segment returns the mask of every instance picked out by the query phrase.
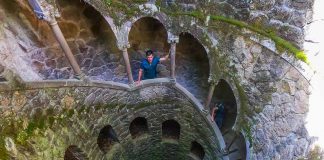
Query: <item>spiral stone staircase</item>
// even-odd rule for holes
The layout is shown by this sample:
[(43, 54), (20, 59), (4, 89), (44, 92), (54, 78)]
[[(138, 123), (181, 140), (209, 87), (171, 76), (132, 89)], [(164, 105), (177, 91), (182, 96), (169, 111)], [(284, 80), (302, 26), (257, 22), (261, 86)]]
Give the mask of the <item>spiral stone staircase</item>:
[[(226, 159), (250, 159), (262, 153), (262, 136), (255, 132), (263, 119), (252, 119), (252, 112), (262, 113), (263, 102), (268, 103), (270, 97), (277, 93), (273, 89), (275, 85), (286, 84), (279, 79), (267, 81), (268, 76), (284, 76), (296, 78), (295, 84), (304, 83), (304, 79), (300, 78), (300, 72), (285, 60), (271, 52), (271, 49), (257, 40), (243, 42), (242, 37), (237, 37), (224, 33), (224, 35), (200, 27), (194, 19), (187, 19), (174, 23), (171, 16), (164, 14), (157, 7), (159, 1), (149, 1), (138, 6), (142, 14), (130, 17), (118, 13), (118, 9), (122, 10), (122, 3), (103, 1), (58, 0), (53, 4), (44, 0), (34, 1), (39, 3), (44, 12), (43, 21), (36, 18), (33, 6), (25, 1), (15, 0), (13, 1), (0, 1), (0, 19), (7, 18), (2, 26), (0, 39), (3, 62), (0, 66), (0, 94), (1, 110), (0, 159), (133, 159), (143, 160), (156, 159)], [(145, 55), (146, 49), (152, 49), (156, 56), (163, 56), (170, 53), (170, 60), (160, 63), (158, 67), (159, 77), (136, 84), (140, 61)], [(219, 100), (225, 103), (224, 125), (219, 129), (211, 119), (210, 110)], [(232, 65), (237, 59), (245, 67), (244, 76), (251, 76), (240, 81), (234, 77), (238, 63)], [(242, 86), (247, 80), (254, 79), (253, 83), (267, 92), (267, 95), (258, 95), (260, 100), (253, 94), (258, 89)], [(275, 63), (279, 66), (276, 72), (267, 72), (268, 63)], [(227, 59), (224, 53), (236, 53), (237, 48), (244, 53)], [(247, 61), (252, 62), (257, 76), (250, 74)], [(224, 43), (214, 39), (215, 35), (224, 37)], [(186, 4), (186, 10), (192, 9), (193, 5)], [(166, 5), (173, 6), (163, 1), (161, 8)], [(256, 53), (262, 54), (259, 58), (255, 58)], [(224, 45), (232, 44), (234, 40), (233, 48)], [(305, 132), (300, 127), (296, 126), (300, 132)], [(246, 54), (245, 47), (251, 51)], [(251, 111), (249, 105), (256, 107)], [(58, 12), (61, 17), (54, 17)], [(255, 140), (253, 149), (252, 138)], [(243, 72), (238, 71), (238, 77)], [(126, 17), (126, 21), (119, 20)], [(255, 149), (255, 153), (250, 152)]]

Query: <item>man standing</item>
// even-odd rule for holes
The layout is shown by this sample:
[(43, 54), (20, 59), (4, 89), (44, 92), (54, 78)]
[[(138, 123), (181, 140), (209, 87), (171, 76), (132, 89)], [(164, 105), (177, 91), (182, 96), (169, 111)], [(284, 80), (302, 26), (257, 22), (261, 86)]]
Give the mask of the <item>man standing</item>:
[(141, 80), (142, 75), (143, 76), (143, 80), (148, 79), (153, 79), (157, 77), (157, 66), (160, 61), (164, 61), (168, 59), (169, 55), (169, 54), (161, 58), (156, 56), (154, 56), (154, 54), (152, 50), (147, 50), (146, 53), (146, 58), (142, 59), (141, 62), (138, 78), (138, 81), (135, 83), (139, 84)]
[(219, 129), (222, 127), (224, 117), (225, 111), (224, 103), (222, 102), (218, 102), (220, 103), (216, 103), (214, 108), (213, 108), (211, 112), (212, 113), (211, 117), (212, 115), (212, 121), (216, 121), (216, 123)]

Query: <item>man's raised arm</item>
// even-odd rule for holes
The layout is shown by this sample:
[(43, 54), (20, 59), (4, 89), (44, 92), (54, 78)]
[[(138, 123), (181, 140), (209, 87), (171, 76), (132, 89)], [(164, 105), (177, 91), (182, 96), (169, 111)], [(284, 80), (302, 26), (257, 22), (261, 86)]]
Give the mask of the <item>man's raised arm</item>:
[(164, 61), (168, 60), (170, 54), (170, 50), (169, 53), (163, 57), (160, 58), (160, 61)]

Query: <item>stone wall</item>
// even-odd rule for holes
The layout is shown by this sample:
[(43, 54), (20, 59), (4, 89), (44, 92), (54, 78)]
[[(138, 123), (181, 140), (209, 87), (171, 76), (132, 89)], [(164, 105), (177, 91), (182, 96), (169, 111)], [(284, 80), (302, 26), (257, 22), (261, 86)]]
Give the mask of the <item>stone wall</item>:
[[(64, 157), (65, 150), (72, 145), (78, 146), (89, 159), (153, 159), (187, 159), (189, 153), (192, 141), (196, 141), (203, 146), (205, 154), (205, 159), (216, 159), (215, 151), (219, 148), (219, 143), (213, 130), (203, 117), (204, 115), (191, 104), (186, 97), (176, 90), (171, 86), (164, 86), (160, 85), (147, 87), (129, 92), (124, 89), (119, 89), (109, 88), (103, 84), (102, 87), (74, 87), (46, 88), (23, 90), (16, 90), (1, 92), (0, 96), (1, 108), (1, 144), (5, 144), (0, 150), (2, 155), (12, 158), (21, 159), (43, 159), (60, 158)], [(107, 125), (111, 125), (116, 132), (120, 143), (114, 144), (110, 150), (106, 154), (100, 150), (97, 144), (97, 140), (100, 130)], [(161, 139), (162, 135), (161, 126), (163, 122), (171, 119), (176, 121), (181, 125), (180, 134), (180, 139), (172, 141)], [(148, 125), (148, 133), (135, 139), (132, 138), (129, 132), (129, 124), (137, 117), (143, 117), (147, 119)]]
[(272, 159), (297, 159), (305, 155), (308, 151), (308, 147), (312, 142), (308, 135), (305, 125), (305, 119), (308, 108), (309, 83), (294, 66), (288, 65), (286, 60), (274, 54), (267, 48), (263, 47), (241, 37), (237, 37), (233, 43), (234, 53), (232, 53), (233, 62), (244, 80), (240, 82), (244, 89), (248, 97), (248, 101), (249, 107), (253, 113), (251, 119), (253, 126), (254, 147), (255, 159), (262, 159), (266, 155)]
[[(3, 14), (10, 17), (3, 25), (1, 33), (5, 34), (5, 38), (1, 39), (4, 46), (1, 49), (1, 55), (7, 60), (2, 62), (21, 73), (24, 79), (29, 80), (33, 77), (33, 79), (65, 79), (74, 78), (73, 71), (68, 61), (56, 40), (49, 25), (45, 21), (37, 20), (28, 4), (15, 2), (3, 2)], [(117, 47), (116, 43), (116, 39), (109, 25), (99, 13), (89, 5), (83, 2), (77, 1), (59, 1), (58, 6), (62, 17), (57, 19), (58, 23), (82, 71), (92, 79), (97, 80), (107, 80), (127, 83), (127, 77), (124, 64), (121, 53)], [(15, 6), (19, 8), (13, 13), (9, 12), (11, 6)], [(20, 64), (22, 66), (15, 66), (9, 63)], [(28, 74), (21, 71), (28, 69)], [(5, 58), (9, 55), (14, 58)], [(21, 68), (26, 65), (31, 67), (27, 67)]]
[(30, 55), (29, 57), (26, 52), (33, 50), (33, 48), (29, 47), (30, 45), (39, 46), (37, 38), (34, 34), (33, 30), (26, 30), (27, 26), (22, 23), (21, 19), (26, 19), (26, 17), (32, 18), (35, 15), (29, 14), (31, 15), (25, 15), (20, 8), (16, 2), (12, 1), (0, 1), (0, 18), (2, 23), (0, 25), (0, 60), (1, 58), (0, 64), (6, 68), (11, 70), (18, 74), (19, 76), (26, 80), (39, 80), (42, 78), (34, 70), (32, 67)]
[[(271, 0), (233, 0), (217, 1), (209, 2), (209, 4), (205, 2), (189, 1), (177, 0), (173, 3), (178, 5), (182, 10), (189, 11), (194, 11), (201, 8), (208, 8), (208, 12), (212, 14), (235, 18), (252, 24), (257, 26), (261, 26), (266, 29), (270, 29), (275, 31), (275, 33), (292, 42), (298, 46), (302, 48), (304, 41), (304, 28), (305, 24), (311, 21), (312, 13), (312, 8), (314, 0), (293, 1), (277, 0), (279, 1)], [(210, 4), (214, 3), (213, 6)]]
[[(184, 86), (195, 96), (204, 99), (208, 84), (215, 84), (221, 79), (225, 80), (233, 91), (237, 108), (237, 116), (232, 131), (241, 132), (249, 140), (252, 159), (296, 159), (305, 157), (312, 142), (305, 128), (305, 118), (308, 108), (309, 83), (310, 79), (303, 71), (302, 63), (293, 56), (288, 47), (278, 46), (273, 38), (258, 34), (255, 29), (261, 29), (290, 41), (294, 45), (301, 48), (304, 40), (304, 33), (303, 26), (310, 20), (313, 1), (216, 1), (154, 1), (156, 6), (151, 3), (144, 6), (139, 2), (131, 2), (125, 1), (121, 4), (109, 3), (99, 0), (90, 1), (86, 1), (101, 13), (106, 19), (112, 31), (115, 35), (116, 39), (117, 46), (127, 46), (130, 41), (129, 37), (132, 25), (142, 17), (152, 17), (159, 21), (166, 28), (168, 40), (178, 36), (182, 33), (189, 33), (199, 42), (206, 52), (209, 63), (209, 78), (199, 79), (207, 75), (189, 73), (185, 74), (188, 78), (178, 82), (189, 82), (193, 79), (198, 79), (197, 84)], [(19, 36), (23, 38), (22, 43), (14, 36), (14, 30), (7, 26), (13, 26), (20, 21), (13, 16), (12, 20), (2, 26), (2, 42), (2, 51), (9, 47), (14, 55), (6, 54), (2, 57), (15, 57), (13, 62), (5, 58), (3, 65), (15, 71), (24, 79), (31, 80), (40, 78), (38, 70), (27, 66), (34, 60), (24, 54), (29, 52), (24, 50), (29, 42), (35, 42), (25, 29), (20, 29)], [(158, 95), (155, 104), (147, 104), (144, 97), (136, 102), (145, 104), (146, 114), (160, 105), (167, 108), (159, 112), (178, 114), (178, 109), (173, 110), (167, 107), (177, 108), (167, 102), (175, 96), (168, 91), (165, 95)], [(119, 103), (127, 99), (127, 106), (136, 100), (124, 98), (131, 94), (143, 96), (138, 91), (114, 93), (114, 97), (122, 99), (116, 102), (110, 101), (113, 107), (121, 109)], [(87, 74), (94, 79), (103, 80), (111, 80), (119, 75), (109, 74), (105, 70), (98, 70), (98, 74), (90, 75), (90, 69)], [(116, 157), (126, 157), (141, 151), (130, 152), (124, 151), (116, 145)], [(89, 90), (89, 99), (99, 102), (105, 99), (101, 96), (96, 96), (96, 90)], [(119, 54), (108, 54), (115, 59), (119, 67), (118, 71), (124, 70)], [(100, 110), (93, 107), (92, 111), (82, 116), (98, 116)], [(65, 96), (70, 97), (68, 93), (53, 92), (61, 97), (62, 101), (66, 101)], [(211, 20), (210, 16), (226, 16), (226, 18), (219, 21)], [(42, 100), (34, 100), (30, 106), (42, 106)], [(80, 65), (88, 58), (81, 53), (78, 61)], [(89, 101), (81, 101), (72, 105), (88, 105)], [(93, 23), (89, 22), (84, 31), (92, 32), (90, 27)], [(252, 25), (249, 27), (241, 27), (242, 21)], [(206, 71), (202, 64), (193, 67)], [(124, 72), (122, 78), (116, 81), (124, 82), (126, 76)], [(100, 38), (96, 37), (94, 43), (98, 45)], [(5, 16), (8, 10), (3, 10), (0, 14)], [(216, 90), (215, 97), (223, 92)], [(90, 44), (86, 46), (85, 52), (89, 51)], [(50, 38), (43, 37), (46, 41), (51, 43)], [(64, 135), (72, 131), (64, 129)], [(72, 49), (80, 50), (79, 46), (74, 48), (72, 43)], [(9, 62), (22, 65), (16, 67)], [(13, 47), (8, 42), (16, 42)], [(157, 44), (165, 44), (165, 42), (153, 42)], [(187, 63), (177, 63), (178, 67)], [(161, 133), (156, 133), (155, 137), (159, 137)], [(104, 75), (112, 77), (104, 79)], [(194, 115), (194, 111), (190, 110), (190, 114)], [(73, 26), (79, 23), (73, 21)], [(138, 143), (144, 146), (144, 141)], [(26, 26), (19, 23), (21, 28)], [(67, 77), (71, 78), (71, 71)], [(136, 147), (132, 143), (128, 146)], [(10, 103), (4, 100), (3, 104)], [(147, 139), (154, 138), (148, 135)], [(22, 67), (27, 72), (22, 72)], [(120, 116), (114, 119), (120, 120)], [(80, 128), (80, 124), (74, 123)], [(157, 145), (157, 149), (163, 146)], [(64, 2), (59, 4), (64, 6)], [(79, 119), (79, 115), (74, 117)], [(41, 47), (41, 45), (32, 45)], [(84, 72), (88, 71), (83, 68)], [(134, 74), (138, 74), (133, 70)]]

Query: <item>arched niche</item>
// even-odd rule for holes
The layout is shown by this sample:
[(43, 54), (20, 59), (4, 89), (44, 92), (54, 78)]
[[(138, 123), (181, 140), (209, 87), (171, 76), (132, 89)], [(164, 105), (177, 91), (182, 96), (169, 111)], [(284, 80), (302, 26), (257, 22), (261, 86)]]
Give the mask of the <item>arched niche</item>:
[(88, 159), (85, 153), (79, 148), (75, 145), (70, 145), (66, 150), (64, 156), (64, 160), (86, 160)]
[(167, 120), (162, 123), (162, 139), (166, 139), (179, 140), (180, 136), (180, 128), (181, 128), (179, 123), (177, 121), (173, 120)]
[(99, 137), (98, 135), (97, 142), (98, 146), (102, 152), (106, 153), (110, 150), (113, 145), (120, 142), (116, 133), (111, 125), (108, 125), (106, 126), (100, 130)]
[(204, 101), (207, 96), (208, 90), (209, 84), (208, 86), (209, 68), (209, 62), (206, 50), (199, 41), (199, 40), (189, 33), (184, 32), (179, 35), (179, 42), (176, 49), (176, 79), (178, 83), (179, 83), (192, 93), (192, 94), (202, 102)]
[[(170, 46), (167, 42), (167, 32), (163, 24), (158, 20), (154, 18), (150, 17), (143, 17), (138, 20), (133, 24), (129, 33), (129, 37), (128, 37), (130, 45), (129, 51), (129, 55), (134, 79), (137, 80), (138, 78), (138, 73), (140, 66), (140, 59), (146, 58), (145, 51), (149, 49), (153, 50), (155, 55), (160, 57), (168, 54)], [(164, 77), (169, 76), (169, 67), (170, 61), (158, 64), (158, 77)]]
[(220, 128), (222, 132), (229, 130), (231, 130), (233, 126), (235, 123), (237, 116), (237, 105), (235, 96), (233, 91), (231, 87), (227, 81), (221, 78), (215, 88), (213, 96), (211, 106), (210, 104), (211, 109), (221, 102), (224, 104), (224, 113), (222, 125)]
[(146, 133), (148, 133), (148, 127), (147, 120), (143, 117), (138, 117), (136, 118), (130, 123), (129, 130), (132, 137), (132, 138), (136, 138)]
[[(87, 3), (81, 0), (57, 0), (57, 5), (61, 14), (61, 18), (57, 18), (58, 24), (63, 33), (64, 36), (83, 73), (85, 73), (90, 79), (97, 80), (122, 82), (127, 83), (127, 76), (124, 63), (123, 65), (123, 58), (118, 49), (115, 35), (108, 23), (104, 18), (97, 10)], [(46, 47), (45, 47), (32, 54), (32, 62), (34, 67), (44, 79), (65, 79), (74, 78), (73, 71), (61, 48), (56, 41), (46, 44)], [(47, 24), (40, 26), (41, 31), (46, 31), (46, 34), (53, 38), (54, 35)]]
[(224, 139), (226, 144), (226, 148), (225, 149), (228, 155), (229, 159), (240, 159), (244, 160), (247, 159), (248, 154), (247, 153), (247, 144), (245, 138), (242, 133), (238, 132), (230, 131), (232, 132), (229, 132), (224, 135)]
[(194, 141), (191, 144), (190, 155), (193, 159), (202, 160), (203, 160), (204, 156), (205, 156), (205, 152), (203, 148), (198, 142)]

